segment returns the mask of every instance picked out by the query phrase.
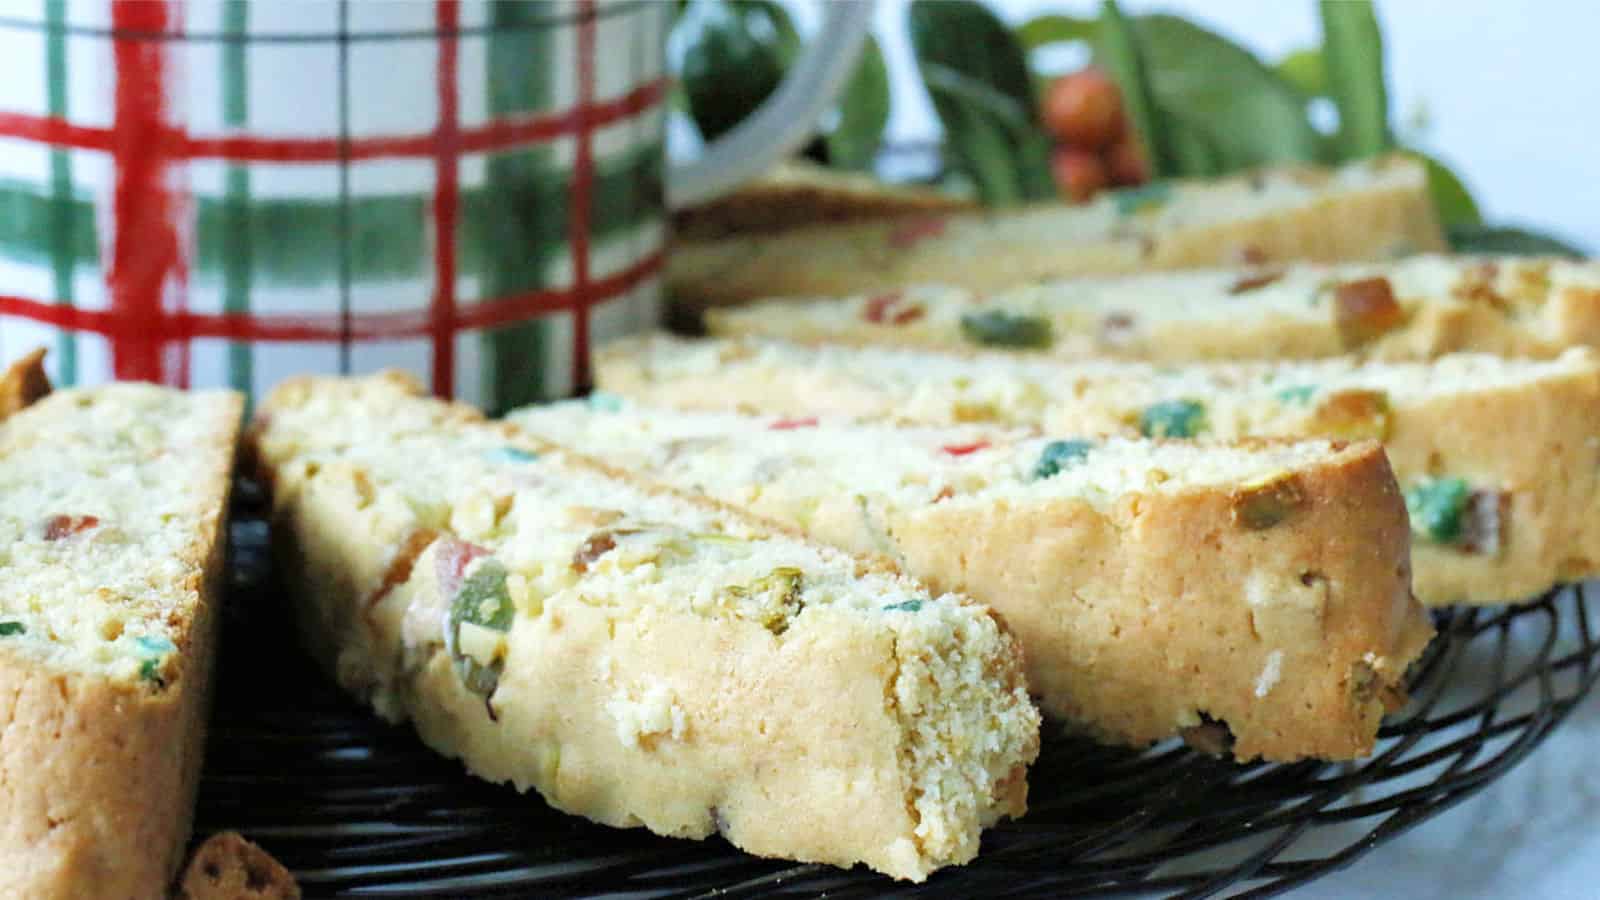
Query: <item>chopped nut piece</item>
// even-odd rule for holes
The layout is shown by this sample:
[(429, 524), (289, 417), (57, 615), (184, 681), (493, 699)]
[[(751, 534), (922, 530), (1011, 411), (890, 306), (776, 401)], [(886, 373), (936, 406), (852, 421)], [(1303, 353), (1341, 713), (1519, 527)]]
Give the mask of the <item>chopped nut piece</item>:
[(918, 303), (902, 303), (905, 299), (903, 292), (892, 291), (871, 297), (866, 301), (863, 311), (863, 320), (875, 324), (904, 325), (922, 318), (925, 314), (925, 309)]
[(1335, 290), (1335, 320), (1345, 347), (1359, 346), (1403, 324), (1405, 316), (1394, 295), (1388, 278), (1376, 277), (1339, 284)]
[(1505, 544), (1505, 529), (1509, 519), (1509, 493), (1500, 491), (1474, 490), (1469, 497), (1464, 512), (1459, 543), (1466, 553), (1495, 556)]
[(1387, 394), (1381, 391), (1360, 389), (1350, 389), (1329, 394), (1317, 408), (1314, 417), (1316, 433), (1321, 436), (1353, 440), (1367, 438), (1383, 440), (1389, 436), (1391, 415)]
[(1249, 530), (1259, 530), (1269, 528), (1281, 523), (1304, 505), (1307, 498), (1299, 474), (1287, 473), (1265, 478), (1242, 486), (1234, 491), (1230, 499), (1232, 520), (1236, 526)]

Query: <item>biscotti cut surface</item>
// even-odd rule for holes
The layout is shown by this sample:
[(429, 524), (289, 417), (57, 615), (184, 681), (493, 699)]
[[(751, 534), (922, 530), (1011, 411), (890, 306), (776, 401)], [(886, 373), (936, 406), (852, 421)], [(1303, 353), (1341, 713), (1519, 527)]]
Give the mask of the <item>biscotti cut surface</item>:
[(1039, 206), (1013, 211), (915, 217), (884, 223), (832, 225), (682, 244), (670, 256), (666, 278), (673, 301), (696, 309), (780, 296), (835, 296), (891, 290), (912, 284), (937, 283), (979, 291), (992, 291), (1048, 279), (1300, 259), (1321, 262), (1387, 258), (1446, 249), (1426, 187), (1426, 171), (1415, 161), (1393, 157), (1327, 170), (1308, 168), (1277, 169), (1211, 181), (1163, 182), (1105, 194), (1089, 204)]
[(1185, 442), (1048, 436), (992, 426), (900, 427), (815, 418), (751, 417), (637, 407), (609, 394), (586, 401), (527, 408), (510, 420), (544, 437), (802, 528), (814, 537), (857, 552), (885, 553), (934, 586), (961, 590), (995, 606), (1025, 645), (1029, 683), (1044, 708), (1112, 741), (1141, 744), (1200, 728), (1205, 716), (1230, 728), (1239, 758), (1351, 757), (1370, 751), (1385, 698), (1394, 699), (1401, 676), (1432, 634), (1425, 613), (1410, 595), (1406, 510), (1379, 446), (1307, 442), (1207, 448)]
[(796, 538), (729, 508), (635, 482), (470, 410), (421, 397), (414, 383), (392, 376), (358, 380), (303, 380), (283, 385), (266, 402), (253, 446), (271, 483), (286, 572), (296, 573), (309, 641), (345, 685), (392, 720), (412, 719), (424, 740), (487, 779), (535, 788), (555, 806), (606, 823), (688, 838), (720, 833), (751, 853), (848, 865), (859, 861), (898, 877), (915, 879), (976, 854), (980, 828), (1024, 809), (1026, 767), (1037, 752), (1038, 713), (1028, 700), (1018, 648), (987, 608), (954, 595), (937, 595), (893, 571)]
[(214, 641), (213, 587), (221, 566), (220, 538), (240, 409), (239, 397), (223, 393), (188, 394), (155, 386), (128, 384), (50, 394), (0, 423), (0, 728), (0, 857), (0, 895), (34, 897), (165, 897), (187, 838), (201, 756), (204, 714)]
[(1593, 351), (1575, 348), (1552, 360), (1514, 360), (1462, 353), (1427, 362), (1362, 364), (1348, 359), (1277, 363), (1160, 365), (1118, 361), (1068, 362), (1000, 354), (964, 356), (923, 351), (728, 340), (692, 342), (657, 337), (620, 343), (599, 355), (597, 373), (601, 387), (647, 402), (699, 409), (747, 409), (791, 415), (823, 413), (938, 423), (983, 422), (1038, 426), (1054, 433), (1138, 432), (1150, 436), (1230, 441), (1250, 437), (1314, 437), (1382, 440), (1412, 512), (1414, 589), (1425, 604), (1509, 602), (1600, 570), (1600, 362)]
[(1105, 356), (1162, 361), (1221, 359), (1311, 359), (1354, 352), (1373, 359), (1427, 359), (1462, 350), (1549, 358), (1574, 345), (1600, 345), (1600, 264), (1552, 259), (1423, 255), (1395, 262), (1330, 265), (1296, 264), (1067, 280), (1020, 287), (988, 295), (953, 287), (921, 286), (837, 299), (775, 300), (707, 313), (711, 333), (961, 349), (1014, 349), (1070, 358)]

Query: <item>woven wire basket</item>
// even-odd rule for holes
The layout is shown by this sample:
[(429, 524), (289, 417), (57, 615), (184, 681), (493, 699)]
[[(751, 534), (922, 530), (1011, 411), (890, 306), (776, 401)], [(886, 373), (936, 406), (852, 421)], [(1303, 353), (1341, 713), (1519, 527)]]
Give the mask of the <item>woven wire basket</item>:
[(1376, 754), (1358, 763), (1239, 764), (1202, 755), (1174, 741), (1138, 752), (1050, 734), (1031, 772), (1030, 813), (987, 832), (978, 859), (912, 886), (864, 871), (754, 858), (718, 839), (696, 842), (608, 828), (551, 810), (539, 797), (481, 781), (424, 747), (408, 727), (389, 727), (339, 693), (300, 650), (290, 624), (288, 602), (273, 584), (258, 496), (246, 491), (233, 527), (233, 553), (220, 682), (197, 815), (197, 838), (232, 828), (265, 846), (292, 870), (308, 896), (459, 897), (496, 896), (720, 897), (793, 896), (1149, 896), (1270, 896), (1348, 865), (1365, 853), (1474, 794), (1523, 759), (1581, 702), (1600, 674), (1600, 643), (1584, 585), (1563, 586), (1525, 605), (1436, 611), (1439, 636), (1410, 673), (1411, 703), (1384, 722)]

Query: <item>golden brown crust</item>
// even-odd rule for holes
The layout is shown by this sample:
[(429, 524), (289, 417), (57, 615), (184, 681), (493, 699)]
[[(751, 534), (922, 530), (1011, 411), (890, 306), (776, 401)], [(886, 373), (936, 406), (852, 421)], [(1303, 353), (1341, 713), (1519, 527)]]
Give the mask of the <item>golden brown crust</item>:
[(1382, 685), (1396, 686), (1433, 633), (1425, 612), (1410, 596), (1407, 516), (1380, 446), (1367, 443), (1299, 476), (1303, 506), (1266, 532), (1230, 527), (1230, 493), (1214, 489), (1130, 496), (1106, 511), (1074, 498), (1053, 501), (1046, 506), (937, 504), (894, 525), (908, 568), (939, 589), (966, 591), (994, 603), (1028, 650), (1029, 681), (1047, 711), (1071, 721), (1096, 723), (1105, 737), (1133, 745), (1153, 742), (1200, 723), (1199, 712), (1230, 726), (1239, 759), (1353, 758), (1371, 752), (1383, 706), (1375, 692), (1355, 690), (1361, 667), (1368, 667)]
[(211, 487), (212, 503), (200, 530), (180, 557), (193, 580), (171, 586), (175, 596), (194, 598), (188, 622), (175, 611), (179, 666), (171, 683), (157, 692), (142, 684), (119, 684), (96, 676), (53, 670), (14, 651), (0, 651), (0, 844), (0, 894), (35, 898), (98, 896), (124, 898), (164, 897), (179, 866), (190, 829), (201, 762), (218, 623), (216, 605), (224, 552), (222, 536), (231, 478), (234, 434), (242, 402), (235, 398), (228, 426), (215, 433), (215, 469), (192, 474)]
[(5, 419), (47, 395), (51, 390), (51, 385), (43, 367), (46, 350), (41, 346), (12, 364), (0, 377), (0, 421)]
[[(1050, 214), (1044, 206), (1015, 213), (987, 212), (801, 228), (780, 234), (681, 242), (669, 258), (666, 281), (671, 302), (696, 316), (707, 308), (767, 297), (849, 295), (888, 290), (910, 284), (939, 283), (985, 292), (1022, 284), (1076, 276), (1294, 260), (1326, 262), (1391, 258), (1399, 254), (1444, 250), (1445, 244), (1426, 192), (1419, 184), (1330, 193), (1319, 201), (1269, 214), (1209, 225), (1175, 228), (1152, 234), (1091, 233), (1075, 241), (1053, 237), (1062, 231), (1041, 221), (1034, 226), (1044, 238), (1020, 239), (1014, 222)], [(1315, 171), (1305, 177), (1321, 183), (1328, 175)]]
[(899, 216), (972, 210), (976, 203), (932, 188), (884, 183), (866, 175), (842, 172), (797, 160), (785, 163), (721, 197), (673, 214), (674, 237), (685, 240), (708, 240), (739, 234), (771, 233), (803, 226), (894, 218)]
[(286, 868), (268, 853), (236, 832), (215, 833), (195, 850), (179, 884), (176, 900), (299, 900), (301, 892), (293, 877)]

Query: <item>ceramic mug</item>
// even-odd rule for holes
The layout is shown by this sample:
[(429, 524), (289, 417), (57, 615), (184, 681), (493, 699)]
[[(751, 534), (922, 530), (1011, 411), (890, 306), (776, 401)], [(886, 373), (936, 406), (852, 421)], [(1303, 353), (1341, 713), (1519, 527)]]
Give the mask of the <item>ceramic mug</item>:
[(0, 267), (0, 364), (45, 344), (57, 384), (137, 378), (182, 386), (229, 386), (257, 395), (292, 373), (410, 369), (441, 395), (460, 397), (495, 410), (570, 393), (586, 385), (588, 348), (599, 341), (656, 324), (666, 205), (708, 199), (796, 148), (845, 78), (869, 25), (869, 2), (829, 3), (822, 32), (768, 104), (687, 166), (667, 162), (664, 151), (665, 40), (675, 4), (653, 0), (562, 0), (558, 2), (271, 0), (40, 0), (0, 12)]

